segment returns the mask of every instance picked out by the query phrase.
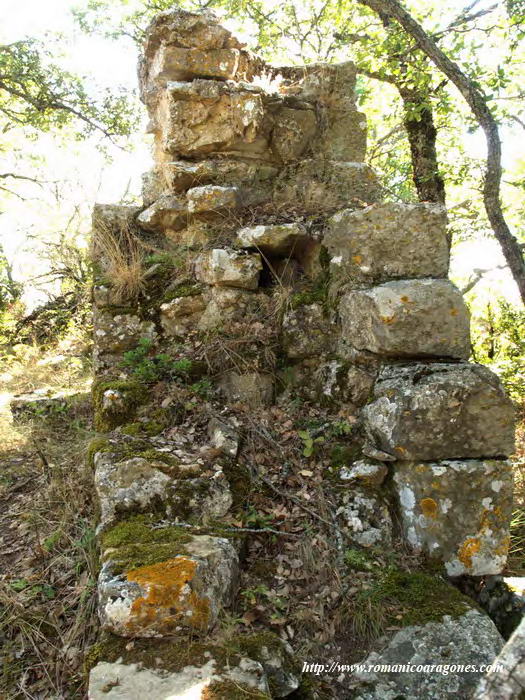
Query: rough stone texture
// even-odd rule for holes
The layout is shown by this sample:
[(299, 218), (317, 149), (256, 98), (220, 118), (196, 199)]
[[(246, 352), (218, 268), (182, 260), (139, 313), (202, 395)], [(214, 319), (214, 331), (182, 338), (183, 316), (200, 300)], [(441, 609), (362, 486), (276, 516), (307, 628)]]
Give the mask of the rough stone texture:
[(188, 208), (185, 201), (178, 197), (171, 195), (164, 195), (137, 216), (137, 223), (144, 229), (156, 233), (164, 233), (168, 230), (173, 231), (179, 231), (186, 225), (188, 217)]
[(224, 287), (210, 287), (205, 294), (206, 307), (198, 323), (198, 329), (203, 330), (209, 330), (217, 327), (227, 322), (245, 322), (249, 317), (257, 322), (268, 314), (269, 300), (266, 296), (243, 289)]
[(95, 486), (100, 506), (100, 519), (99, 530), (104, 530), (117, 520), (138, 512), (144, 512), (153, 506), (158, 511), (164, 511), (167, 518), (178, 518), (182, 520), (194, 518), (206, 520), (224, 516), (232, 504), (232, 498), (228, 483), (222, 471), (218, 467), (212, 475), (205, 478), (174, 478), (166, 473), (167, 467), (162, 461), (138, 456), (129, 458), (123, 458), (110, 452), (102, 452), (95, 455)]
[(260, 254), (244, 254), (234, 251), (229, 251), (222, 249), (214, 249), (199, 256), (195, 264), (195, 271), (197, 279), (208, 284), (213, 285), (253, 290), (257, 289), (262, 265)]
[(410, 545), (417, 551), (444, 562), (447, 574), (451, 576), (467, 575), (480, 576), (498, 573), (504, 568), (510, 541), (509, 524), (512, 511), (513, 478), (509, 462), (488, 460), (438, 461), (437, 462), (396, 462), (394, 469), (394, 482), (398, 497), (405, 536)]
[(274, 388), (273, 378), (269, 375), (256, 372), (241, 374), (234, 372), (228, 372), (220, 382), (220, 387), (223, 391), (229, 403), (235, 403), (239, 402), (247, 404), (254, 407), (272, 404)]
[(237, 457), (240, 441), (239, 432), (230, 422), (213, 417), (208, 426), (208, 431), (212, 444), (217, 448), (221, 450), (226, 454), (233, 458)]
[(341, 282), (374, 283), (395, 279), (447, 277), (449, 258), (449, 243), (446, 229), (447, 219), (445, 207), (431, 203), (410, 204), (398, 203), (381, 203), (359, 210), (344, 209), (331, 217), (324, 242), (331, 256), (331, 272)]
[[(124, 637), (155, 637), (185, 632), (190, 629), (197, 633), (202, 633), (212, 629), (222, 608), (231, 604), (238, 573), (238, 561), (237, 552), (229, 540), (200, 534), (184, 544), (185, 553), (161, 562), (118, 573), (111, 558), (106, 560), (99, 577), (99, 614), (104, 629)], [(118, 558), (118, 549), (112, 555)]]
[(333, 211), (349, 205), (361, 206), (375, 202), (380, 198), (381, 190), (375, 173), (368, 165), (356, 162), (341, 162), (333, 160), (310, 160), (301, 160), (298, 164), (285, 169), (275, 181), (274, 200), (277, 205), (293, 202), (308, 212)]
[(377, 488), (383, 483), (387, 475), (388, 471), (387, 467), (382, 464), (371, 463), (361, 460), (356, 462), (350, 467), (343, 467), (340, 472), (340, 479), (347, 482), (371, 488)]
[(385, 502), (374, 493), (362, 488), (353, 488), (344, 492), (339, 499), (340, 505), (337, 510), (336, 514), (342, 533), (349, 542), (367, 548), (381, 545), (387, 547), (392, 540), (392, 523), (388, 508)]
[(114, 315), (108, 311), (96, 310), (93, 315), (94, 335), (98, 352), (103, 353), (111, 353), (116, 354), (135, 348), (140, 338), (148, 338), (155, 340), (157, 336), (154, 323), (149, 321), (144, 321), (134, 314), (118, 314)]
[(364, 408), (365, 429), (371, 446), (401, 460), (432, 460), (508, 456), (514, 450), (514, 412), (512, 403), (506, 395), (498, 378), (488, 369), (479, 365), (438, 363), (387, 367), (380, 374), (374, 390), (374, 401)]
[(152, 700), (183, 698), (190, 700), (203, 700), (210, 697), (210, 683), (228, 680), (233, 681), (247, 697), (257, 694), (257, 699), (261, 700), (265, 697), (270, 698), (267, 678), (260, 663), (248, 658), (240, 659), (238, 665), (220, 671), (214, 658), (203, 666), (187, 666), (178, 672), (170, 672), (157, 669), (144, 668), (139, 664), (125, 664), (118, 662), (111, 663), (101, 662), (90, 671), (88, 700), (142, 700), (146, 697)]
[(321, 355), (331, 349), (334, 344), (334, 339), (332, 334), (333, 326), (325, 315), (323, 307), (318, 303), (300, 306), (287, 312), (283, 319), (283, 349), (288, 357), (297, 359)]
[(179, 192), (185, 192), (191, 188), (210, 184), (217, 185), (228, 184), (242, 189), (243, 201), (253, 202), (253, 192), (263, 192), (267, 198), (270, 192), (271, 180), (278, 172), (278, 168), (272, 165), (259, 163), (254, 164), (240, 160), (223, 159), (192, 161), (168, 161), (163, 164), (161, 169), (166, 185), (170, 191)]
[(164, 333), (169, 337), (181, 337), (185, 336), (189, 329), (194, 328), (198, 323), (206, 306), (204, 298), (200, 293), (195, 295), (175, 298), (171, 301), (161, 305), (160, 310), (160, 320)]
[(214, 185), (205, 185), (190, 189), (187, 194), (188, 202), (188, 212), (193, 213), (210, 212), (219, 211), (225, 209), (236, 209), (239, 203), (239, 192), (237, 187), (226, 187)]
[(286, 224), (262, 225), (244, 228), (238, 231), (235, 243), (240, 247), (245, 248), (256, 248), (266, 255), (275, 256), (288, 256), (298, 254), (308, 238), (304, 226), (299, 223), (289, 223)]
[(366, 290), (353, 290), (342, 297), (339, 308), (341, 314), (343, 339), (350, 345), (360, 350), (365, 350), (388, 357), (444, 357), (467, 359), (470, 353), (469, 313), (460, 291), (448, 280), (421, 279), (389, 282)]
[[(430, 622), (423, 626), (412, 626), (395, 633), (384, 649), (378, 653), (373, 653), (362, 663), (374, 665), (389, 664), (398, 666), (405, 664), (428, 666), (475, 665), (490, 664), (501, 649), (503, 641), (495, 626), (487, 616), (475, 610), (471, 610), (456, 619), (444, 615), (442, 622)], [(479, 673), (462, 671), (449, 673), (405, 672), (399, 670), (387, 673), (355, 673), (354, 678), (362, 682), (354, 691), (355, 700), (395, 700), (402, 697), (406, 700), (426, 700), (468, 698), (472, 696), (480, 677)]]
[(481, 680), (474, 695), (474, 700), (514, 700), (518, 698), (522, 698), (525, 691), (525, 617), (500, 652), (492, 662), (493, 667)]

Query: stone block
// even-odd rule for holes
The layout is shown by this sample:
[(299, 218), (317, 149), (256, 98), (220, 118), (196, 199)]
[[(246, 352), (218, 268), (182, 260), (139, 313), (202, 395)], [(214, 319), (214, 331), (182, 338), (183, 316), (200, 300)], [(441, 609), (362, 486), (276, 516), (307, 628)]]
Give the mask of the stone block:
[(313, 109), (294, 109), (283, 106), (275, 117), (275, 124), (272, 131), (271, 144), (273, 151), (277, 154), (280, 161), (286, 163), (295, 161), (304, 153), (317, 131), (317, 120)]
[(294, 256), (300, 252), (308, 238), (306, 230), (302, 224), (298, 223), (279, 224), (261, 225), (243, 228), (238, 231), (235, 244), (243, 248), (256, 248), (266, 255), (274, 257)]
[(167, 161), (163, 163), (161, 169), (167, 188), (174, 192), (184, 192), (190, 188), (210, 184), (226, 184), (239, 187), (243, 187), (243, 191), (252, 190), (267, 190), (271, 181), (278, 172), (277, 167), (267, 164), (259, 163), (255, 164), (243, 161), (223, 158), (219, 159), (207, 159), (196, 161)]
[(169, 518), (178, 518), (183, 521), (194, 519), (206, 521), (224, 516), (232, 504), (232, 498), (228, 483), (220, 467), (212, 470), (211, 475), (191, 477), (192, 472), (198, 474), (204, 469), (197, 461), (192, 465), (183, 465), (179, 468), (171, 464), (171, 471), (162, 459), (146, 458), (139, 455), (130, 457), (112, 452), (102, 452), (95, 455), (95, 486), (101, 509), (99, 529), (103, 530), (129, 515), (154, 509)]
[(192, 188), (187, 192), (188, 210), (191, 213), (201, 213), (219, 211), (226, 209), (236, 209), (240, 203), (238, 187), (226, 187), (215, 185), (205, 185)]
[(231, 287), (252, 290), (257, 289), (262, 265), (260, 254), (245, 254), (234, 251), (230, 251), (223, 249), (214, 249), (199, 256), (195, 264), (195, 272), (197, 279), (207, 284), (218, 286)]
[(98, 580), (99, 614), (103, 629), (124, 637), (159, 637), (176, 634), (205, 633), (213, 628), (222, 609), (229, 606), (238, 581), (238, 557), (236, 549), (228, 539), (203, 535), (189, 536), (185, 542), (174, 547), (174, 556), (161, 561), (133, 568), (123, 568), (118, 559), (122, 552), (118, 549), (106, 553), (104, 563)]
[(496, 460), (446, 460), (438, 462), (396, 462), (394, 468), (394, 482), (398, 497), (405, 537), (414, 550), (444, 563), (448, 576), (470, 575), (474, 577), (500, 573), (505, 565), (510, 540), (509, 527), (512, 510), (513, 478), (510, 463)]
[(389, 282), (369, 289), (350, 291), (342, 297), (339, 308), (342, 324), (342, 336), (345, 342), (354, 348), (389, 357), (443, 357), (467, 359), (470, 354), (469, 313), (460, 291), (448, 280), (425, 279), (421, 280), (406, 280)]
[(447, 221), (446, 211), (443, 206), (431, 203), (410, 204), (400, 203), (383, 203), (356, 210), (346, 209), (338, 212), (331, 217), (327, 233), (323, 241), (331, 256), (331, 272), (340, 282), (375, 283), (397, 279), (447, 277), (449, 261), (449, 244), (446, 227)]
[(120, 354), (136, 347), (140, 338), (148, 338), (155, 341), (157, 337), (154, 322), (144, 321), (139, 317), (133, 314), (115, 314), (105, 310), (95, 309), (93, 315), (94, 336), (98, 351), (104, 353)]
[(188, 220), (188, 207), (185, 201), (181, 198), (171, 195), (163, 195), (156, 201), (138, 215), (137, 222), (141, 228), (151, 232), (164, 234), (168, 231), (178, 231), (184, 228)]
[(332, 212), (343, 207), (367, 205), (380, 200), (381, 189), (375, 173), (367, 164), (352, 162), (340, 162), (332, 160), (308, 159), (285, 168), (275, 181), (274, 200), (278, 205), (291, 203), (308, 213)]
[(196, 293), (196, 294), (176, 298), (161, 305), (160, 310), (160, 322), (164, 332), (169, 337), (181, 337), (185, 336), (187, 332), (197, 328), (199, 322), (206, 307), (206, 303), (202, 294)]
[(226, 397), (226, 400), (230, 403), (244, 403), (253, 408), (272, 404), (274, 388), (274, 383), (272, 375), (256, 372), (241, 374), (233, 371), (227, 373), (221, 380), (219, 385)]
[(435, 363), (387, 367), (381, 372), (374, 388), (373, 401), (365, 407), (363, 417), (369, 444), (374, 448), (390, 455), (392, 459), (429, 461), (447, 459), (488, 458), (511, 455), (514, 449), (514, 411), (512, 402), (506, 395), (498, 377), (485, 367), (463, 363)]
[[(462, 615), (444, 615), (441, 621), (430, 621), (425, 624), (408, 626), (394, 633), (379, 652), (373, 651), (363, 662), (364, 666), (375, 667), (390, 666), (392, 671), (370, 672), (358, 671), (351, 676), (352, 696), (359, 700), (382, 700), (400, 698), (407, 700), (427, 700), (461, 698), (471, 698), (482, 675), (482, 671), (458, 672), (414, 672), (407, 669), (411, 666), (438, 667), (444, 669), (452, 664), (477, 668), (491, 664), (503, 645), (503, 639), (489, 617), (477, 610), (469, 609)], [(442, 605), (439, 599), (436, 604)]]
[(333, 325), (327, 317), (321, 304), (314, 303), (299, 306), (286, 312), (282, 322), (282, 344), (287, 357), (294, 359), (301, 359), (324, 354), (330, 351), (334, 346)]
[(332, 160), (346, 162), (361, 162), (365, 160), (367, 141), (367, 127), (366, 116), (358, 110), (335, 106), (328, 110), (326, 116), (327, 124), (315, 144), (314, 153), (320, 157)]

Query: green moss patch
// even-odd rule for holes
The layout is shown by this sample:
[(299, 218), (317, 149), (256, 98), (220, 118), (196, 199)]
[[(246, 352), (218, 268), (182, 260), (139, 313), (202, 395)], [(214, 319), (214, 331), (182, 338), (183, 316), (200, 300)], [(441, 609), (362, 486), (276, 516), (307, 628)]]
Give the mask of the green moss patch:
[[(135, 414), (138, 407), (147, 400), (147, 392), (145, 387), (138, 382), (127, 380), (105, 380), (94, 383), (92, 391), (94, 414), (94, 426), (97, 431), (106, 432), (111, 430), (120, 425), (127, 423)], [(116, 399), (112, 408), (104, 407), (104, 394), (108, 391), (114, 391), (123, 396), (122, 400)]]
[(369, 589), (361, 591), (353, 602), (350, 613), (355, 630), (362, 636), (374, 638), (381, 635), (389, 626), (398, 626), (423, 625), (429, 622), (440, 622), (445, 614), (455, 618), (460, 617), (473, 607), (472, 602), (455, 588), (436, 576), (421, 572), (411, 573), (394, 569), (389, 569), (376, 580)]

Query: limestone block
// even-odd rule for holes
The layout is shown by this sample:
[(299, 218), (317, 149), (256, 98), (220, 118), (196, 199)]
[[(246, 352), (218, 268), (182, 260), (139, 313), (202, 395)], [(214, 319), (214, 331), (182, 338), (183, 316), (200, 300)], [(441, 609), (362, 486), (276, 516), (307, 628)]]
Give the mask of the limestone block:
[(257, 289), (262, 265), (260, 254), (245, 254), (234, 251), (230, 251), (223, 249), (214, 249), (199, 256), (195, 264), (195, 272), (197, 279), (211, 285), (230, 287), (252, 290)]
[(188, 210), (191, 213), (197, 213), (219, 211), (225, 209), (234, 209), (238, 207), (240, 203), (239, 198), (239, 191), (237, 187), (226, 187), (214, 185), (205, 185), (190, 189), (187, 194)]
[(231, 604), (238, 577), (238, 556), (235, 548), (228, 539), (203, 535), (191, 537), (180, 547), (183, 552), (160, 562), (122, 571), (118, 565), (119, 549), (108, 554), (98, 580), (99, 614), (103, 629), (124, 637), (158, 637), (191, 631), (195, 633), (205, 633), (215, 626), (220, 611)]
[(267, 296), (242, 289), (223, 287), (211, 287), (206, 294), (207, 305), (199, 321), (198, 326), (200, 330), (209, 330), (217, 327), (228, 321), (243, 322), (249, 317), (262, 318), (267, 311), (270, 301)]
[(481, 680), (473, 696), (474, 700), (513, 700), (520, 697), (525, 686), (525, 617), (521, 622), (496, 658), (492, 661), (493, 667)]
[(196, 328), (202, 315), (206, 306), (203, 295), (198, 294), (181, 297), (178, 297), (169, 302), (162, 304), (160, 308), (160, 322), (164, 332), (169, 337), (184, 337), (188, 331)]
[(352, 162), (340, 162), (332, 160), (308, 159), (286, 168), (275, 181), (274, 194), (274, 201), (278, 204), (292, 203), (308, 212), (331, 212), (350, 205), (361, 206), (378, 201), (381, 196), (381, 188), (374, 172), (367, 164)]
[(118, 314), (114, 315), (108, 311), (95, 309), (93, 314), (94, 338), (99, 352), (106, 353), (121, 353), (136, 347), (140, 338), (156, 339), (155, 324), (149, 321), (144, 321), (134, 314)]
[(239, 432), (237, 428), (232, 422), (215, 417), (210, 420), (208, 427), (208, 432), (211, 443), (218, 449), (235, 459), (239, 450), (240, 442)]
[(144, 206), (148, 207), (161, 197), (166, 189), (163, 175), (160, 169), (154, 168), (142, 174), (142, 190), (141, 190)]
[(137, 222), (141, 228), (151, 232), (164, 234), (168, 230), (178, 231), (184, 228), (187, 222), (188, 216), (188, 208), (184, 200), (175, 196), (169, 195), (164, 195), (137, 216)]
[(228, 403), (244, 403), (252, 407), (257, 407), (263, 405), (270, 405), (273, 399), (274, 383), (271, 375), (255, 372), (242, 374), (235, 372), (228, 372), (221, 380), (219, 385), (226, 397)]
[(485, 367), (463, 363), (438, 363), (388, 367), (383, 369), (375, 386), (373, 402), (364, 408), (365, 428), (370, 445), (395, 459), (408, 460), (426, 460), (484, 458), (511, 455), (514, 449), (514, 409), (497, 376)]
[(317, 120), (313, 109), (294, 109), (287, 107), (282, 107), (275, 119), (275, 125), (272, 132), (271, 144), (273, 149), (278, 155), (281, 161), (287, 163), (297, 160), (304, 152), (317, 131)]
[(360, 350), (365, 350), (388, 357), (445, 357), (468, 359), (470, 351), (469, 313), (460, 291), (448, 280), (425, 279), (394, 281), (364, 290), (352, 290), (342, 297), (339, 308), (342, 322), (342, 337), (350, 345)]
[(306, 387), (311, 399), (316, 401), (325, 406), (340, 403), (352, 404), (356, 408), (365, 404), (371, 392), (375, 379), (375, 374), (356, 367), (349, 367), (347, 363), (334, 359), (316, 363), (316, 368), (309, 378)]
[(270, 159), (268, 150), (270, 135), (273, 123), (264, 105), (264, 95), (261, 90), (244, 84), (240, 87), (209, 80), (196, 80), (190, 83), (169, 82), (161, 98), (155, 119), (155, 128), (160, 137), (159, 144), (165, 153), (187, 157), (194, 157), (217, 153), (225, 153)]
[(129, 458), (110, 452), (102, 452), (95, 455), (95, 486), (101, 509), (99, 529), (105, 530), (117, 520), (137, 512), (145, 512), (153, 506), (158, 512), (163, 511), (168, 518), (193, 519), (206, 520), (224, 516), (232, 505), (232, 498), (228, 483), (222, 471), (218, 467), (211, 476), (190, 478), (184, 473), (181, 478), (174, 478), (161, 460), (149, 459), (138, 456)]
[(243, 161), (226, 159), (220, 159), (211, 160), (206, 159), (195, 162), (191, 161), (167, 161), (163, 163), (161, 169), (166, 185), (171, 192), (182, 192), (194, 187), (209, 184), (226, 184), (239, 187), (243, 186), (243, 191), (255, 189), (260, 190), (268, 189), (269, 184), (278, 172), (277, 168), (269, 164), (258, 163), (254, 164)]
[(308, 238), (306, 230), (302, 224), (298, 223), (284, 223), (286, 224), (261, 225), (243, 228), (238, 231), (235, 244), (243, 248), (256, 248), (266, 255), (278, 257), (294, 255), (294, 253), (299, 253)]
[(302, 66), (273, 67), (275, 74), (283, 78), (281, 92), (288, 95), (293, 95), (301, 99), (313, 102), (319, 102), (324, 106), (334, 104), (353, 104), (357, 72), (355, 64), (350, 61), (339, 63), (313, 63)]
[(314, 152), (320, 156), (331, 160), (347, 162), (361, 162), (365, 160), (367, 141), (367, 129), (366, 116), (357, 110), (334, 106), (327, 111), (327, 125), (324, 129), (320, 138), (316, 140)]
[(447, 220), (445, 207), (431, 203), (410, 204), (400, 203), (378, 203), (363, 209), (346, 209), (338, 212), (332, 216), (323, 242), (331, 256), (331, 271), (339, 280), (360, 283), (376, 283), (397, 279), (441, 277), (447, 277), (449, 258), (449, 246), (446, 228)]
[(405, 537), (415, 550), (443, 562), (449, 576), (469, 575), (482, 576), (498, 573), (504, 568), (510, 539), (509, 528), (512, 509), (513, 480), (511, 466), (507, 461), (484, 460), (448, 460), (437, 462), (395, 462), (394, 481), (398, 496)]
[(208, 700), (212, 697), (229, 697), (223, 693), (230, 693), (233, 686), (235, 693), (242, 693), (257, 700), (271, 700), (267, 677), (261, 664), (251, 659), (243, 657), (235, 664), (231, 663), (222, 670), (214, 658), (199, 666), (188, 665), (179, 671), (170, 671), (145, 667), (142, 663), (100, 662), (91, 670), (89, 679), (88, 700), (142, 700), (146, 697), (157, 700), (164, 699), (187, 698), (193, 700)]
[(503, 640), (490, 618), (477, 610), (472, 609), (459, 616), (446, 615), (439, 621), (406, 627), (395, 633), (381, 651), (371, 653), (363, 662), (364, 666), (380, 666), (389, 665), (393, 667), (391, 672), (355, 672), (351, 678), (353, 688), (352, 695), (357, 700), (382, 700), (401, 697), (407, 700), (433, 700), (471, 697), (481, 676), (481, 672), (455, 672), (445, 673), (411, 672), (402, 668), (413, 665), (449, 667), (456, 664), (464, 666), (479, 667), (491, 664), (503, 645)]
[(282, 322), (282, 338), (283, 348), (287, 356), (294, 359), (299, 359), (321, 355), (331, 350), (334, 344), (333, 325), (327, 317), (321, 304), (315, 303), (306, 305), (301, 305), (286, 312)]
[(375, 493), (363, 488), (357, 487), (343, 491), (339, 500), (340, 504), (336, 511), (336, 515), (340, 526), (341, 534), (352, 544), (367, 548), (379, 545), (388, 546), (392, 539), (392, 523), (387, 505)]
[(196, 78), (235, 79), (237, 75), (244, 77), (250, 73), (250, 56), (248, 52), (233, 48), (209, 49), (204, 50), (196, 47), (186, 48), (163, 44), (156, 53), (154, 59), (149, 68), (149, 80), (160, 85), (169, 81), (188, 81)]

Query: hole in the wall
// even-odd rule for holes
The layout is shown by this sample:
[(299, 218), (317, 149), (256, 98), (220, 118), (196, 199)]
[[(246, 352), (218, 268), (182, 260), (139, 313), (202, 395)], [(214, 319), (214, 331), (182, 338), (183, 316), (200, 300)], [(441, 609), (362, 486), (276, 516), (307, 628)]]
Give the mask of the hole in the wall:
[(281, 258), (262, 256), (263, 268), (260, 275), (259, 287), (268, 288), (278, 285), (291, 286), (302, 276), (303, 272), (301, 265), (293, 258)]

